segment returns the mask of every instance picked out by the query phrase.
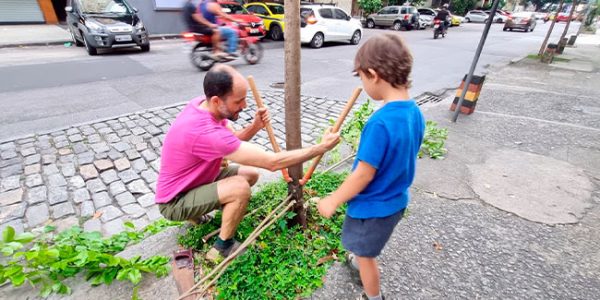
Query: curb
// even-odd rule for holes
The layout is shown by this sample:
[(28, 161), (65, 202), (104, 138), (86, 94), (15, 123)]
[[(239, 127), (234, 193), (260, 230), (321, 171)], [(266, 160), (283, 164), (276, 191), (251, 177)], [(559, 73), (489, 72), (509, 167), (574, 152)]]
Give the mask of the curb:
[[(63, 40), (58, 40), (43, 42), (32, 42), (12, 44), (0, 44), (0, 48), (9, 48), (30, 47), (41, 46), (62, 45), (68, 42), (72, 42), (71, 38)], [(158, 40), (177, 39), (181, 39), (181, 34), (158, 34), (154, 35), (150, 35), (149, 38), (151, 40)]]
[(527, 55), (521, 55), (523, 56), (518, 56), (514, 58), (511, 59), (509, 63), (510, 64), (514, 64), (518, 63), (523, 60), (527, 58), (529, 56)]

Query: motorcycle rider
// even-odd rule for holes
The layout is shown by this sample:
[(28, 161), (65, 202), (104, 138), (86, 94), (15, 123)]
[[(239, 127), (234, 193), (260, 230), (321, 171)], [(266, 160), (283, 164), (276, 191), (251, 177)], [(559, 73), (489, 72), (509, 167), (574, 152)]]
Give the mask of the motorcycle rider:
[[(211, 36), (213, 48), (213, 54), (216, 58), (223, 57), (227, 59), (233, 59), (237, 58), (236, 49), (237, 51), (238, 36), (236, 31), (228, 27), (217, 25), (217, 18), (225, 19), (234, 22), (241, 22), (222, 12), (221, 6), (214, 0), (202, 0), (197, 7), (193, 4), (193, 0), (188, 0), (184, 8), (184, 15), (190, 31)], [(227, 41), (227, 53), (220, 50), (220, 46), (221, 36)]]
[(450, 14), (447, 9), (448, 9), (448, 4), (443, 4), (442, 8), (441, 9), (438, 13), (434, 19), (435, 20), (440, 20), (440, 26), (442, 26), (441, 30), (445, 32), (449, 24)]

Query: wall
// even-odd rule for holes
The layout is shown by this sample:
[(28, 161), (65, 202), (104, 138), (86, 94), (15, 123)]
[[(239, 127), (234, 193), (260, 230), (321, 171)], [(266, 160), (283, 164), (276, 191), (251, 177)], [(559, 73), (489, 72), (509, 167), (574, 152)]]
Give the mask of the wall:
[[(143, 21), (147, 29), (150, 34), (178, 34), (186, 30), (186, 29), (180, 9), (162, 10), (155, 10), (155, 0), (128, 0), (128, 2), (139, 10), (139, 15)], [(184, 3), (184, 0), (181, 0), (181, 7)]]

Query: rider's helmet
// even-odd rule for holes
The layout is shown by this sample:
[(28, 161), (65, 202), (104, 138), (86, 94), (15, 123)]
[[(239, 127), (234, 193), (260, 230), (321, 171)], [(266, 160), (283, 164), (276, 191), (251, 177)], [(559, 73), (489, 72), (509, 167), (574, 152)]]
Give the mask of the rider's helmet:
[(442, 7), (445, 9), (448, 9), (449, 5), (446, 3), (445, 5), (444, 3)]

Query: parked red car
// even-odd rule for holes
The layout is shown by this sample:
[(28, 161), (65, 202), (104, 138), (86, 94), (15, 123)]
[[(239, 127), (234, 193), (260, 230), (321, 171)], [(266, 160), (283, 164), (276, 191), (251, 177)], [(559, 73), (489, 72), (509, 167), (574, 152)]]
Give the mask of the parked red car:
[[(249, 36), (264, 37), (266, 33), (263, 22), (261, 18), (248, 12), (243, 6), (236, 2), (232, 1), (218, 1), (223, 10), (223, 12), (230, 15), (234, 18), (250, 25), (244, 28)], [(230, 25), (228, 20), (219, 20), (220, 23), (224, 23)]]
[(567, 22), (569, 19), (569, 13), (559, 13), (557, 17), (556, 22)]

